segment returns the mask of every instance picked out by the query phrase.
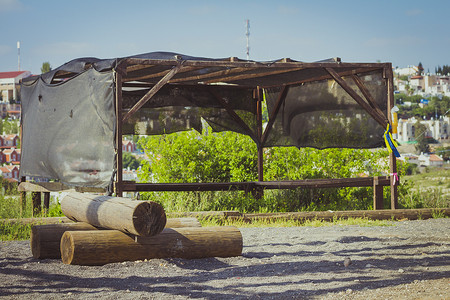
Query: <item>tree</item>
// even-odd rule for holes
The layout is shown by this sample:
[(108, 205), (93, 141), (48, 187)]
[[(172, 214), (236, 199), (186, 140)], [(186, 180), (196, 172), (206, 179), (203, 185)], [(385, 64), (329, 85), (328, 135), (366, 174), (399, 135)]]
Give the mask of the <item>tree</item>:
[(52, 70), (51, 66), (49, 62), (45, 62), (42, 64), (41, 71), (42, 75), (44, 73), (46, 73)]
[(424, 70), (423, 66), (421, 62), (419, 62), (418, 67), (418, 71), (417, 75), (422, 75), (422, 74)]
[(133, 170), (137, 169), (140, 165), (140, 162), (135, 156), (128, 152), (123, 152), (123, 168), (128, 168), (128, 167), (132, 170)]
[(426, 136), (427, 129), (425, 125), (421, 124), (419, 120), (416, 120), (418, 121), (414, 124), (415, 132), (415, 139), (417, 143), (415, 146), (416, 150), (419, 154), (422, 153), (428, 153), (430, 149), (429, 147), (428, 140)]

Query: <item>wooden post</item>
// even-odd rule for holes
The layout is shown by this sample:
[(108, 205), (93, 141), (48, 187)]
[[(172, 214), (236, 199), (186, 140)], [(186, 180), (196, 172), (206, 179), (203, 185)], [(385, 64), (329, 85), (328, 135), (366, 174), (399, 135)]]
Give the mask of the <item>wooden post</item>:
[[(392, 151), (389, 155), (390, 163), (390, 178), (391, 184), (390, 182), (391, 200), (391, 209), (398, 209), (398, 191), (397, 187), (399, 182), (397, 180), (399, 177), (397, 173), (396, 157)], [(388, 66), (385, 70), (387, 77), (388, 105), (387, 110), (389, 123), (392, 124), (392, 119), (391, 110), (395, 104), (394, 93), (394, 89), (392, 67), (389, 63)]]
[(115, 78), (116, 82), (115, 82), (116, 118), (116, 169), (117, 169), (115, 185), (115, 193), (117, 197), (122, 197), (123, 193), (123, 189), (122, 185), (123, 181), (123, 164), (122, 159), (123, 161), (122, 152), (122, 119), (122, 78), (121, 69), (115, 71)]
[(379, 177), (377, 176), (373, 178), (373, 208), (374, 210), (378, 210), (383, 209), (383, 186), (379, 184)]
[[(30, 245), (33, 257), (37, 259), (57, 258), (61, 258), (60, 242), (64, 232), (69, 231), (101, 230), (102, 229), (83, 222), (78, 223), (63, 223), (40, 225), (35, 225), (31, 228)], [(201, 227), (200, 222), (195, 218), (167, 218), (166, 228), (197, 227)]]
[(134, 237), (116, 230), (66, 231), (61, 238), (61, 256), (64, 264), (87, 265), (103, 265), (109, 263), (159, 258), (181, 258), (192, 259), (210, 257), (229, 257), (241, 255), (243, 246), (242, 235), (236, 227), (204, 227), (200, 228), (166, 228), (158, 235), (151, 237)]
[(50, 192), (43, 192), (42, 195), (43, 193), (44, 203), (44, 207), (43, 207), (46, 214), (48, 214), (50, 202)]
[[(20, 212), (21, 216), (24, 216), (26, 208), (26, 197), (27, 195), (25, 191), (21, 191), (20, 194)], [(27, 181), (26, 180), (26, 177), (24, 176), (22, 176), (20, 181), (23, 182)]]
[(98, 227), (118, 230), (136, 235), (150, 236), (160, 233), (166, 225), (166, 215), (162, 206), (156, 202), (132, 200), (128, 198), (124, 198), (105, 196), (100, 196), (84, 193), (71, 192), (61, 200), (61, 209), (65, 216), (72, 220), (85, 222)]
[[(256, 108), (257, 116), (256, 114), (257, 128), (257, 137), (258, 141), (257, 146), (257, 163), (258, 177), (258, 181), (264, 181), (264, 174), (263, 165), (264, 159), (263, 154), (264, 148), (263, 150), (262, 139), (263, 135), (262, 128), (262, 110), (263, 92), (262, 88), (258, 86), (257, 89), (257, 97)], [(255, 199), (260, 199), (264, 196), (264, 191), (262, 187), (256, 187), (255, 194)]]
[(38, 215), (41, 211), (41, 193), (39, 192), (32, 192), (32, 216), (34, 216)]

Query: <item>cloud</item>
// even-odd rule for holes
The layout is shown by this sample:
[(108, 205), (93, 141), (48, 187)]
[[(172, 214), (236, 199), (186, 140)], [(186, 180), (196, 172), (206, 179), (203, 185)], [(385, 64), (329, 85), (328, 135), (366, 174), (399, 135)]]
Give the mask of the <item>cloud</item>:
[(418, 9), (411, 9), (409, 10), (408, 10), (404, 13), (408, 16), (417, 16), (422, 14), (423, 12), (422, 10)]
[(0, 0), (0, 13), (5, 12), (17, 11), (23, 9), (24, 7), (24, 5), (18, 0)]

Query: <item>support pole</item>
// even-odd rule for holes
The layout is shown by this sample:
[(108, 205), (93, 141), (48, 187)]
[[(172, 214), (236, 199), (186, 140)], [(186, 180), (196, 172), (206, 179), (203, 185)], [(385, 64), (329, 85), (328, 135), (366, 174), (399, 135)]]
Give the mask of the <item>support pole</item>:
[(32, 216), (37, 216), (41, 211), (41, 193), (39, 192), (32, 192)]
[(46, 215), (47, 213), (48, 215), (49, 210), (50, 198), (50, 192), (45, 192), (41, 193), (43, 194), (44, 207), (43, 207)]
[(373, 208), (374, 210), (378, 210), (383, 209), (383, 185), (380, 184), (378, 175), (377, 176), (373, 178)]
[(115, 192), (117, 197), (122, 197), (123, 191), (123, 179), (122, 146), (122, 85), (122, 75), (119, 71), (115, 71), (115, 89), (116, 95), (115, 93), (116, 107), (116, 167), (117, 171), (116, 176)]
[[(26, 193), (25, 191), (21, 191), (20, 194), (20, 213), (22, 217), (24, 216), (26, 208)], [(23, 182), (27, 181), (26, 180), (26, 177), (24, 176), (22, 176), (20, 181)]]
[[(389, 156), (390, 160), (390, 182), (391, 200), (391, 209), (398, 209), (398, 189), (397, 187), (399, 183), (397, 179), (399, 178), (397, 172), (396, 158), (393, 152), (390, 152)], [(387, 109), (388, 119), (391, 125), (392, 121), (391, 109), (395, 106), (393, 77), (392, 68), (391, 64), (388, 64), (388, 66), (385, 70), (387, 77), (388, 105)]]
[[(256, 114), (257, 128), (257, 161), (258, 181), (264, 181), (263, 158), (263, 148), (262, 139), (263, 135), (262, 130), (262, 107), (263, 93), (262, 88), (258, 86), (256, 91), (257, 97), (256, 108), (257, 116)], [(261, 199), (264, 195), (264, 191), (262, 187), (256, 187), (254, 195), (256, 199)]]

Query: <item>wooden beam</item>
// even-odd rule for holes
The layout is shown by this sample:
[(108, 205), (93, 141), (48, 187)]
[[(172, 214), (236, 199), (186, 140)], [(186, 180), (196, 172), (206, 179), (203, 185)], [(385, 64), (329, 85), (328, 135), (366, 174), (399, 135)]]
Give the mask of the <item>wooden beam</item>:
[[(323, 188), (356, 187), (373, 187), (373, 177), (362, 177), (360, 178), (346, 178), (324, 179), (313, 179), (282, 181), (266, 181), (244, 182), (203, 183), (146, 183), (124, 182), (123, 189), (125, 191), (209, 191), (217, 191), (240, 190), (250, 191), (257, 187), (262, 187), (266, 189), (284, 189), (307, 188)], [(378, 185), (389, 186), (390, 182), (390, 176), (378, 177)]]
[(102, 265), (115, 262), (130, 261), (158, 258), (183, 258), (190, 259), (212, 257), (224, 257), (241, 256), (243, 244), (241, 232), (236, 227), (198, 227), (196, 228), (166, 228), (158, 235), (151, 237), (134, 237), (116, 230), (66, 231), (61, 238), (61, 257), (64, 264), (87, 265)]
[[(60, 242), (64, 232), (69, 231), (103, 230), (87, 223), (81, 222), (75, 223), (72, 222), (68, 223), (58, 223), (42, 225), (35, 225), (31, 227), (30, 241), (31, 251), (34, 258), (39, 259), (56, 259), (61, 258)], [(201, 225), (197, 218), (191, 218), (171, 218), (167, 219), (166, 228), (201, 227)]]
[[(257, 163), (258, 177), (258, 181), (263, 181), (264, 175), (264, 171), (263, 167), (264, 163), (263, 155), (262, 138), (262, 110), (263, 92), (262, 88), (258, 86), (256, 90), (257, 101), (256, 102), (256, 109), (257, 115), (256, 113), (257, 136)], [(257, 197), (259, 200), (262, 196), (262, 189), (257, 191)]]
[(190, 81), (198, 81), (214, 77), (226, 76), (226, 75), (244, 72), (249, 70), (253, 70), (256, 68), (227, 68), (227, 69), (219, 71), (212, 72), (199, 75), (195, 75), (187, 77), (175, 79), (171, 80), (171, 83), (176, 83)]
[(249, 191), (255, 186), (255, 182), (238, 182), (210, 183), (144, 183), (128, 182), (124, 182), (123, 187), (123, 191), (219, 191), (240, 190)]
[(325, 68), (327, 71), (334, 79), (352, 98), (364, 109), (384, 128), (385, 128), (387, 124), (384, 116), (380, 116), (372, 107), (353, 90), (339, 75), (334, 69), (330, 68)]
[(147, 94), (142, 97), (128, 112), (123, 118), (122, 121), (125, 122), (130, 117), (138, 110), (158, 92), (171, 78), (177, 74), (182, 67), (183, 63), (182, 61), (181, 63), (179, 63), (172, 69), (154, 86), (147, 93)]
[[(124, 79), (124, 82), (137, 81), (149, 79), (154, 78), (159, 78), (164, 76), (168, 74), (171, 70), (170, 68), (169, 70), (165, 70), (160, 72), (147, 74), (148, 75), (134, 77), (128, 78), (128, 77)], [(186, 67), (184, 68), (178, 72), (178, 74), (195, 70), (201, 69), (203, 68), (197, 67)], [(169, 82), (178, 81), (175, 79), (173, 79)]]
[(262, 72), (257, 72), (241, 74), (240, 75), (228, 76), (221, 77), (205, 81), (206, 84), (209, 84), (219, 82), (230, 82), (240, 80), (259, 78), (269, 76), (285, 73), (297, 71), (304, 69), (305, 68), (293, 68), (291, 69), (269, 70), (270, 71)]
[[(248, 68), (324, 68), (331, 67), (339, 69), (342, 68), (376, 68), (381, 69), (385, 67), (388, 63), (356, 63), (334, 62), (315, 62), (311, 63), (299, 62), (284, 62), (280, 61), (276, 62), (258, 62), (240, 61), (218, 60), (205, 61), (199, 60), (185, 60), (183, 64), (184, 66), (207, 67), (228, 67), (233, 68), (237, 67)], [(126, 58), (125, 61), (130, 65), (138, 64), (139, 65), (170, 65), (174, 66), (178, 64), (179, 60), (169, 59), (150, 59)]]
[(36, 183), (28, 182), (21, 182), (18, 187), (18, 191), (23, 192), (48, 192), (71, 191), (85, 192), (96, 193), (101, 193), (105, 192), (105, 188), (83, 187), (73, 187), (65, 185), (60, 182), (34, 182)]
[(121, 197), (122, 195), (123, 168), (122, 145), (122, 123), (123, 125), (122, 116), (122, 76), (121, 72), (115, 72), (115, 102), (116, 124), (115, 140), (116, 154), (116, 176), (114, 189), (117, 197)]
[[(326, 80), (333, 79), (333, 77), (327, 73), (326, 75), (319, 76), (313, 77), (309, 77), (305, 79), (290, 82), (286, 82), (285, 85), (288, 86), (292, 86), (299, 85), (312, 82)], [(357, 68), (350, 70), (344, 71), (340, 71), (339, 75), (344, 76), (349, 76), (353, 74), (360, 74), (369, 73), (375, 71), (380, 70), (380, 66), (376, 68)], [(274, 88), (279, 87), (279, 84), (277, 85), (264, 86), (264, 88)]]
[(450, 208), (437, 208), (435, 209), (409, 209), (387, 210), (366, 210), (344, 211), (327, 211), (305, 212), (268, 213), (265, 214), (251, 213), (240, 216), (233, 217), (233, 216), (228, 217), (229, 220), (238, 220), (250, 223), (254, 220), (268, 221), (285, 220), (303, 221), (310, 220), (320, 220), (331, 221), (342, 218), (342, 219), (355, 218), (366, 218), (372, 220), (393, 220), (391, 219), (400, 220), (405, 219), (412, 220), (433, 218), (433, 215), (437, 213), (441, 213), (445, 216), (450, 216)]
[(388, 123), (389, 122), (387, 117), (384, 113), (380, 108), (373, 97), (372, 96), (370, 92), (363, 82), (360, 77), (354, 74), (351, 75), (351, 76), (353, 80), (360, 90), (361, 92), (364, 96), (371, 107), (376, 110), (379, 115), (384, 117), (385, 118), (385, 122)]
[(273, 110), (271, 115), (269, 116), (269, 120), (267, 125), (262, 136), (261, 144), (264, 146), (269, 134), (272, 129), (276, 117), (282, 104), (285, 100), (287, 95), (288, 90), (288, 86), (283, 86), (282, 89), (279, 94)]
[(373, 208), (374, 210), (378, 210), (383, 209), (383, 185), (379, 183), (379, 178), (378, 176), (373, 178)]
[[(399, 177), (397, 171), (396, 157), (392, 151), (389, 155), (390, 163), (390, 179), (391, 201), (391, 209), (398, 209), (398, 191)], [(388, 93), (388, 109), (387, 111), (390, 124), (392, 124), (392, 119), (391, 110), (395, 104), (394, 93), (393, 75), (392, 70), (392, 65), (386, 68), (387, 81)]]
[(234, 110), (221, 96), (217, 94), (215, 90), (208, 88), (209, 92), (217, 99), (222, 106), (239, 126), (246, 131), (249, 136), (253, 139), (257, 139), (257, 137), (253, 131), (251, 129)]
[(159, 234), (166, 225), (166, 215), (162, 206), (156, 202), (150, 201), (140, 201), (127, 198), (118, 197), (102, 196), (84, 193), (68, 193), (61, 201), (61, 210), (65, 216), (74, 221), (81, 222), (85, 222), (97, 227), (119, 230), (128, 233), (136, 235), (149, 236)]
[[(281, 181), (273, 181), (255, 182), (255, 185), (264, 187), (266, 189), (284, 189), (307, 188), (329, 188), (352, 187), (373, 187), (373, 177), (361, 177), (359, 178), (345, 178), (323, 179), (307, 179), (303, 180)], [(390, 182), (389, 177), (379, 177), (378, 184), (381, 185), (388, 186)]]

